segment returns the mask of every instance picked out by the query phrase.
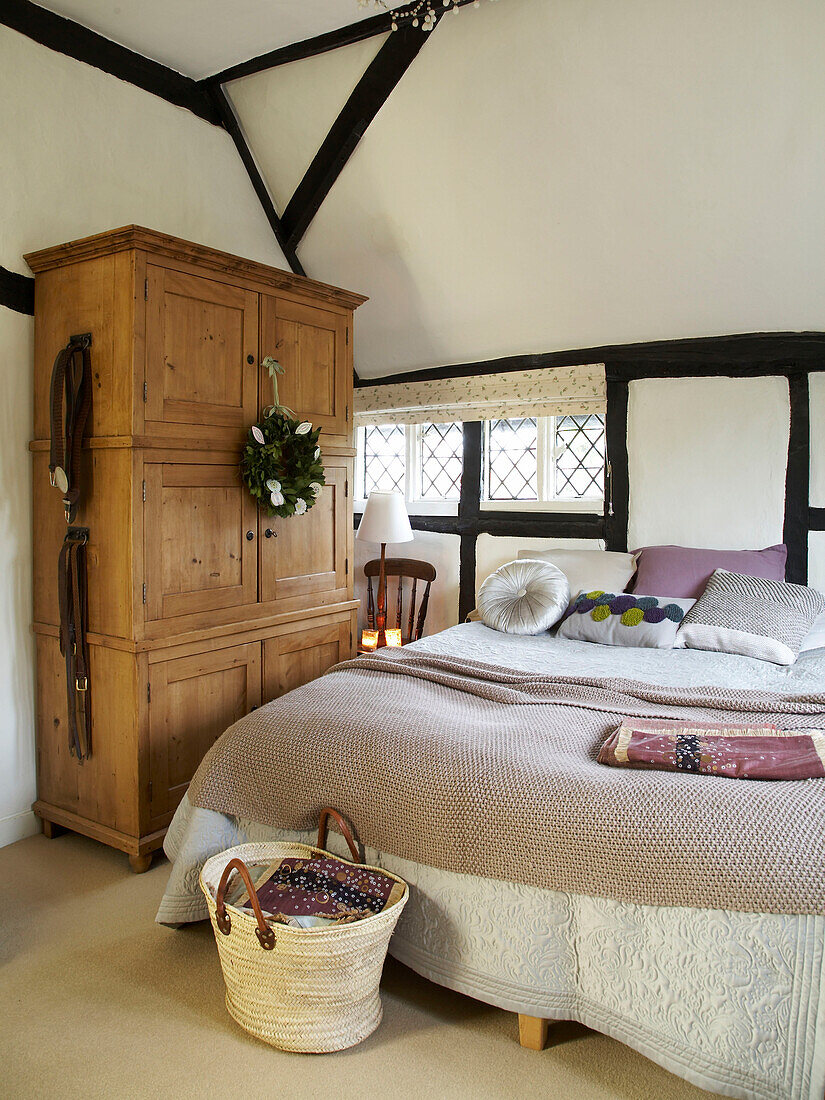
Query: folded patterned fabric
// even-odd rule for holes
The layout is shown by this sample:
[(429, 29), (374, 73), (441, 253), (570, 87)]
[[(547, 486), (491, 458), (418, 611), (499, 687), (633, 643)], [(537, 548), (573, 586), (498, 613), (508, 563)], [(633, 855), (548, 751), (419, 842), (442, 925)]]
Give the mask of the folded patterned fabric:
[(793, 780), (825, 777), (825, 730), (782, 730), (773, 725), (723, 726), (626, 718), (603, 744), (597, 762), (616, 767), (687, 772), (738, 779)]

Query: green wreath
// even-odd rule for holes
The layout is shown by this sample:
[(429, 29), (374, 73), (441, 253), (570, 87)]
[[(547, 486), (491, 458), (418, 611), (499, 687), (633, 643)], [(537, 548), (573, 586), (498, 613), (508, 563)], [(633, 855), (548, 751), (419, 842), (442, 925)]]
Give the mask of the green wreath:
[[(250, 428), (241, 463), (243, 481), (259, 507), (268, 514), (285, 518), (306, 513), (315, 503), (325, 480), (318, 441), (321, 429), (313, 427), (309, 421), (300, 422), (289, 415), (292, 411), (278, 404), (276, 383), (275, 388), (275, 405), (264, 410), (264, 418)], [(275, 381), (274, 372), (281, 373), (279, 365), (267, 359), (264, 363)]]

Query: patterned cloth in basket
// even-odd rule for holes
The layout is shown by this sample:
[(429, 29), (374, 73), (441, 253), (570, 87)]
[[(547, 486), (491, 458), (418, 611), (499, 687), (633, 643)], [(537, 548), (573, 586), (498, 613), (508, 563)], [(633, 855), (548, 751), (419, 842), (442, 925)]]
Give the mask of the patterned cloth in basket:
[[(362, 866), (356, 866), (336, 858), (306, 858), (290, 857), (276, 861), (267, 867), (260, 876), (254, 876), (257, 897), (265, 916), (271, 916), (289, 923), (303, 924), (305, 918), (328, 918), (318, 924), (336, 920), (345, 922), (379, 913), (399, 900), (404, 891), (403, 883), (385, 874)], [(248, 890), (244, 887), (238, 899), (231, 904), (252, 911)]]

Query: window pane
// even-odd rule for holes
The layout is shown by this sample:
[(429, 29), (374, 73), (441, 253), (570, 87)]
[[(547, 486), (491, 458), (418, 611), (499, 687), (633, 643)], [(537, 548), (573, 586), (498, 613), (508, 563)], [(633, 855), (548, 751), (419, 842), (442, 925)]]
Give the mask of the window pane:
[(605, 442), (604, 416), (597, 414), (572, 416), (561, 416), (556, 419), (554, 452), (555, 456), (554, 490), (556, 499), (574, 500), (586, 497), (602, 497), (604, 492)]
[(364, 430), (363, 478), (365, 498), (373, 491), (389, 492), (397, 490), (404, 494), (405, 484), (406, 438), (404, 425), (367, 425)]
[(443, 424), (422, 424), (419, 432), (421, 480), (421, 500), (459, 500), (460, 494), (463, 454), (463, 429), (460, 423)]
[(535, 418), (515, 419), (493, 420), (488, 422), (486, 436), (485, 474), (486, 500), (537, 500), (537, 423)]

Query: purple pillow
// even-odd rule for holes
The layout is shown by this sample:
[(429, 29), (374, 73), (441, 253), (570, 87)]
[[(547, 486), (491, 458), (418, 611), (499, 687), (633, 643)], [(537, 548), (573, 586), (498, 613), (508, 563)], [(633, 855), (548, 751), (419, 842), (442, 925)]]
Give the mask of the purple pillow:
[(670, 545), (644, 547), (638, 551), (637, 572), (631, 589), (651, 596), (699, 599), (712, 574), (717, 569), (775, 581), (785, 581), (787, 548), (783, 543), (760, 550), (744, 550), (740, 551), (693, 548)]

